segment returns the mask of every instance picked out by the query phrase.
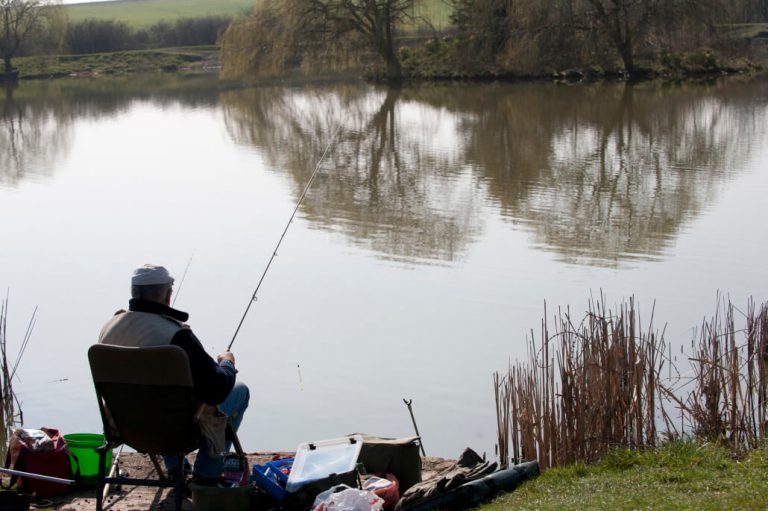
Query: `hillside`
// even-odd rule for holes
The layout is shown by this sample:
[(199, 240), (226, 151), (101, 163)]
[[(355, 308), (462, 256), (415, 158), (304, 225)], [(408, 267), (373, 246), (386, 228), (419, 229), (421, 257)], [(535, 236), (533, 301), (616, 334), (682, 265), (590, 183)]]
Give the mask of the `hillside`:
[[(146, 28), (161, 20), (172, 21), (176, 19), (209, 16), (234, 16), (251, 10), (258, 0), (115, 0), (104, 2), (70, 4), (65, 6), (68, 12), (70, 21), (76, 22), (86, 19), (105, 19), (122, 21), (134, 28)], [(449, 24), (450, 7), (442, 0), (417, 0), (413, 15), (426, 17), (438, 28), (443, 28)]]
[(209, 0), (114, 0), (116, 1), (73, 4), (65, 6), (68, 12), (70, 21), (75, 22), (90, 18), (97, 19), (111, 19), (125, 22), (134, 28), (146, 28), (161, 20), (171, 21), (181, 18), (190, 18), (208, 16), (234, 16), (250, 10), (255, 4), (257, 0), (217, 0), (213, 2)]

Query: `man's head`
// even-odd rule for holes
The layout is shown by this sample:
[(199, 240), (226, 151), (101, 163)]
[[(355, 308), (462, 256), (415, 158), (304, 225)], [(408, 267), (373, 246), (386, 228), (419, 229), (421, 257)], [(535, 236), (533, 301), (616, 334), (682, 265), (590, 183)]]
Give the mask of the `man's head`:
[(146, 264), (134, 270), (131, 282), (131, 298), (148, 300), (169, 305), (174, 281), (165, 267), (150, 264)]

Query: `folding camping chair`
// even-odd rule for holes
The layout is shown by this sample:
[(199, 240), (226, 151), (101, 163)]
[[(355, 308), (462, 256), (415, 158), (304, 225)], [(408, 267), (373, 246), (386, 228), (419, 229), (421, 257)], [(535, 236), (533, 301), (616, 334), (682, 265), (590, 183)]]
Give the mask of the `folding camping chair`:
[[(194, 395), (192, 378), (187, 355), (181, 348), (173, 345), (137, 348), (97, 344), (90, 347), (88, 355), (106, 439), (105, 445), (100, 449), (96, 510), (101, 511), (105, 484), (122, 484), (142, 486), (173, 487), (175, 491), (175, 509), (180, 511), (184, 492), (184, 455), (198, 446), (199, 430), (195, 421), (198, 405)], [(106, 475), (105, 463), (108, 450), (126, 444), (139, 452), (148, 454), (158, 472), (159, 479), (141, 479)], [(178, 468), (172, 478), (165, 478), (156, 458), (158, 456), (178, 456)]]

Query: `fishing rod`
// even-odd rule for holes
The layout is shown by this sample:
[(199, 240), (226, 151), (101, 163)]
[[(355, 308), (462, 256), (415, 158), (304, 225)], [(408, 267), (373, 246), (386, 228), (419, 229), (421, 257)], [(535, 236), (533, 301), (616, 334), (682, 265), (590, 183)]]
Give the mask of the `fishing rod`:
[(174, 295), (174, 298), (171, 304), (172, 308), (174, 306), (175, 302), (179, 295), (189, 268), (195, 253), (196, 248), (195, 250), (193, 250), (191, 255), (186, 266), (176, 291)]
[(330, 141), (326, 147), (301, 194), (279, 239), (273, 250), (270, 258), (247, 305), (233, 336), (226, 350), (230, 351), (233, 344), (252, 305), (257, 299), (257, 294), (272, 263), (277, 255), (277, 252), (298, 210), (310, 188), (323, 162), (335, 143), (338, 134), (342, 125), (340, 121)]

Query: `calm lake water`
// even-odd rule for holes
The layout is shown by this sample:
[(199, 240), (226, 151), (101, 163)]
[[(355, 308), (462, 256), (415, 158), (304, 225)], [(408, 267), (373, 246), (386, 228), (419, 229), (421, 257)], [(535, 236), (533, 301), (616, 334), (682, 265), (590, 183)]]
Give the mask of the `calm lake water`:
[(66, 433), (101, 431), (85, 353), (108, 317), (127, 304), (131, 269), (146, 262), (166, 265), (177, 278), (178, 308), (189, 312), (192, 327), (213, 355), (225, 349), (301, 193), (325, 149), (331, 146), (233, 347), (241, 377), (254, 392), (240, 437), (248, 450), (293, 449), (300, 443), (361, 431), (386, 436), (409, 436), (414, 431), (403, 398), (411, 399), (427, 454), (454, 457), (466, 446), (493, 456), (495, 429), (492, 374), (526, 355), (526, 339), (539, 332), (545, 301), (550, 312), (567, 305), (579, 319), (591, 295), (604, 294), (611, 305), (633, 296), (645, 318), (655, 305), (655, 325), (674, 346), (688, 344), (703, 317), (714, 314), (718, 290), (743, 308), (749, 296), (762, 303), (768, 279), (768, 90), (765, 79), (742, 79), (683, 85), (432, 84), (392, 90), (360, 84), (226, 89), (212, 78), (154, 77), (22, 83), (0, 98), (0, 291), (10, 290), (9, 351), (14, 359), (35, 306), (38, 319), (15, 381), (27, 427), (56, 426)]

